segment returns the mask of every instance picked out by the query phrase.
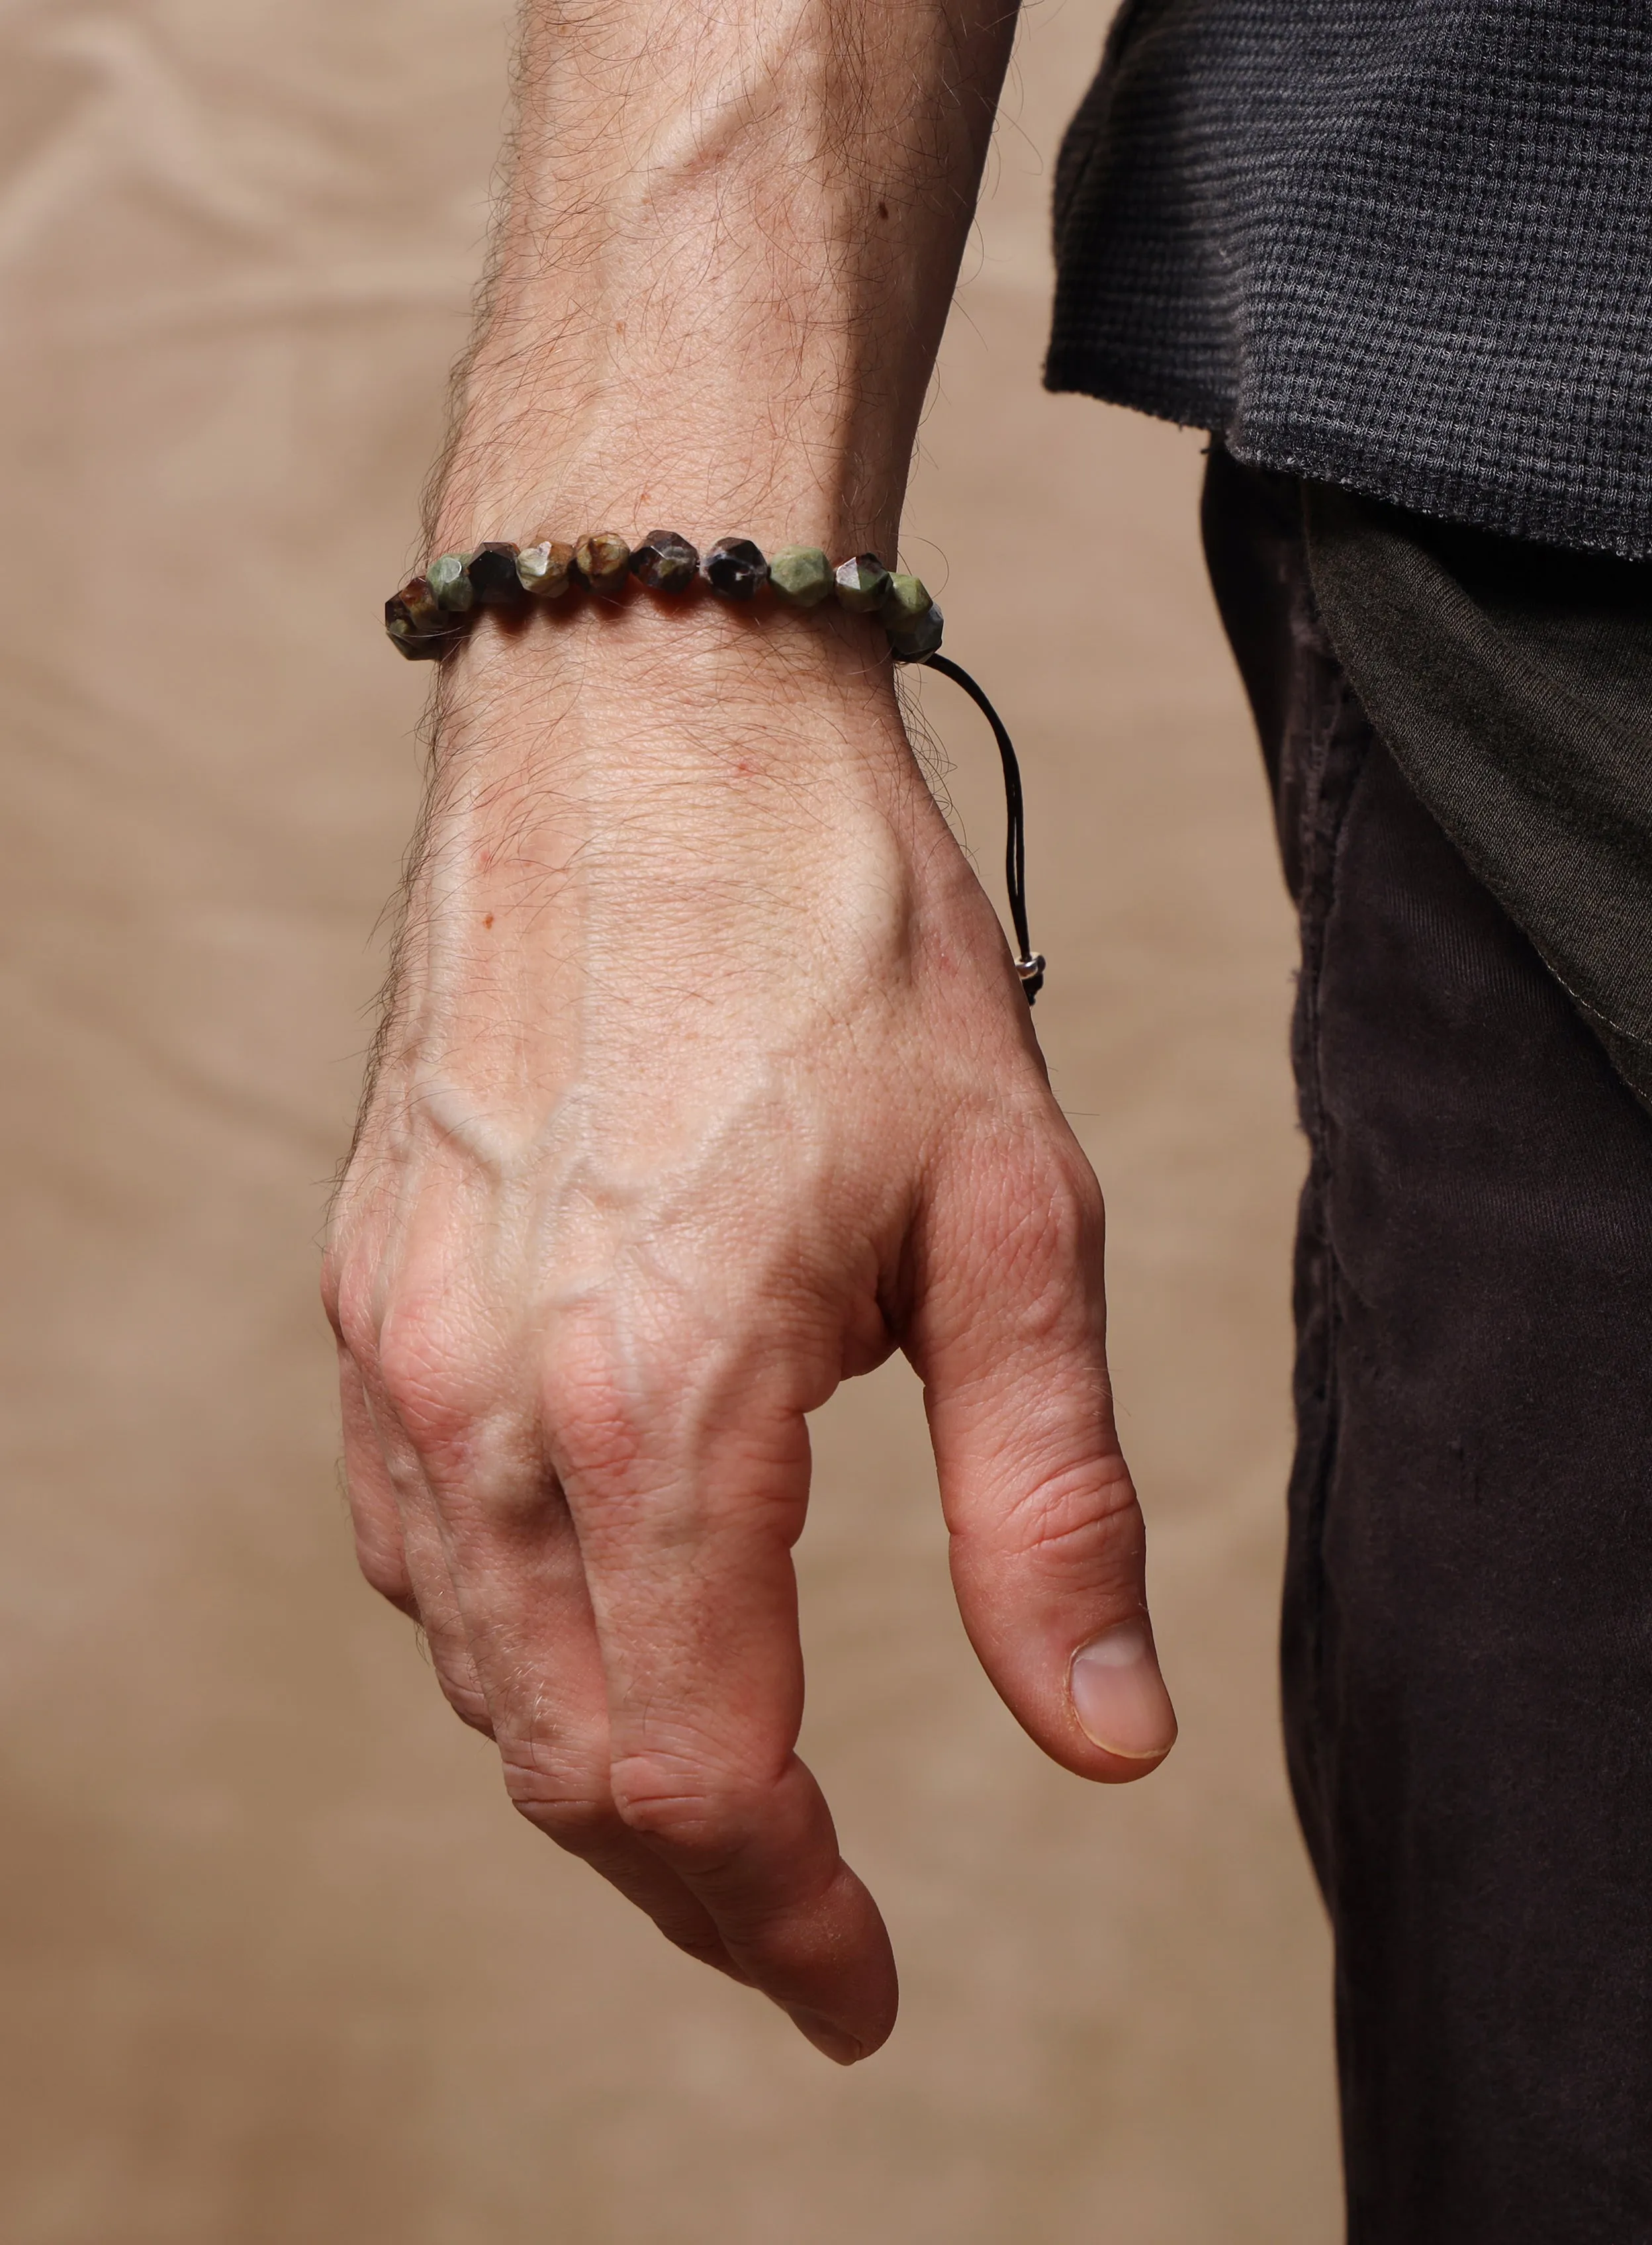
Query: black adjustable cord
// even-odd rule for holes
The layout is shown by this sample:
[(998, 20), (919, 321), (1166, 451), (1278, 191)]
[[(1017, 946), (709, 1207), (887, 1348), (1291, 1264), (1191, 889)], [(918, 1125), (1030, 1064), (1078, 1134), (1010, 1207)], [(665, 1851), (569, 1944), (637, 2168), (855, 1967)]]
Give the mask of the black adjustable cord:
[(1046, 960), (1032, 951), (1026, 902), (1025, 833), (1023, 792), (1018, 761), (1008, 731), (982, 688), (959, 666), (938, 652), (916, 659), (954, 682), (968, 695), (986, 718), (992, 729), (1001, 758), (1006, 804), (1005, 872), (1011, 915), (1019, 949), (1014, 964), (1031, 1007), (1044, 982)]

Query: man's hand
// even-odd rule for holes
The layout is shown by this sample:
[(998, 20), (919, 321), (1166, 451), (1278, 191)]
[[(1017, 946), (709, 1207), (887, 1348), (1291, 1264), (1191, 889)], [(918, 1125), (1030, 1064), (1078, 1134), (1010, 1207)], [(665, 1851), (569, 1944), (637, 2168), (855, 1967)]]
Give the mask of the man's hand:
[[(1087, 1777), (1132, 1778), (1160, 1760), (1175, 1733), (1145, 1619), (1142, 1524), (1114, 1430), (1104, 1361), (1100, 1194), (1048, 1088), (1002, 933), (911, 759), (873, 634), (701, 617), (633, 613), (550, 649), (489, 639), (453, 714), (376, 1079), (339, 1206), (328, 1286), (343, 1361), (349, 1482), (368, 1579), (422, 1622), (453, 1706), (498, 1741), (512, 1799), (536, 1824), (604, 1872), (683, 1947), (766, 1991), (835, 2057), (873, 2049), (893, 2023), (894, 1968), (875, 1905), (841, 1859), (824, 1800), (794, 1752), (803, 1699), (791, 1556), (809, 1493), (808, 1411), (901, 1346), (923, 1375), (965, 1625), (998, 1689), (1046, 1752)], [(602, 783), (623, 742), (624, 797)]]
[[(681, 1946), (770, 1994), (822, 2049), (846, 2062), (877, 2046), (893, 2024), (895, 1970), (877, 1908), (841, 1858), (824, 1799), (794, 1752), (803, 1699), (791, 1555), (808, 1497), (807, 1412), (899, 1346), (924, 1379), (963, 1617), (993, 1682), (1044, 1750), (1083, 1776), (1120, 1780), (1156, 1766), (1175, 1733), (1145, 1616), (1141, 1517), (1115, 1439), (1104, 1360), (1100, 1198), (1049, 1089), (1005, 942), (911, 756), (877, 624), (836, 613), (753, 614), (640, 596), (478, 629), (443, 668), (430, 804), (369, 1097), (336, 1210), (325, 1287), (341, 1349), (349, 1493), (368, 1579), (422, 1624), (452, 1704), (498, 1742), (511, 1795), (530, 1819), (609, 1877)], [(517, 173), (431, 546), (648, 525), (892, 552), (906, 465), (1008, 46), (997, 9), (917, 0), (597, 0), (576, 16), (533, 0)]]

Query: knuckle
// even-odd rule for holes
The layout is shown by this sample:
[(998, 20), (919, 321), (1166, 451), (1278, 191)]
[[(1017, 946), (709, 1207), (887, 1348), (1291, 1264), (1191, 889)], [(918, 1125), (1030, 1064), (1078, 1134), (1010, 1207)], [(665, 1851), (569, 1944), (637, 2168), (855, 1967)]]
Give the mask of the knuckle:
[(474, 1675), (457, 1672), (450, 1664), (438, 1659), (435, 1663), (438, 1683), (450, 1710), (469, 1727), (491, 1739), (495, 1735), (493, 1721), (484, 1696)]
[(728, 1948), (714, 1925), (708, 1920), (698, 1920), (656, 1912), (654, 1920), (662, 1934), (674, 1946), (694, 1961), (720, 1970), (729, 1970)]
[(1087, 1170), (1068, 1163), (1029, 1181), (1001, 1266), (1012, 1275), (1019, 1308), (1020, 1343), (1028, 1351), (1060, 1346), (1089, 1331), (1099, 1302), (1104, 1218), (1100, 1189)]
[(972, 1263), (988, 1262), (999, 1275), (1013, 1274), (1024, 1286), (1065, 1283), (1089, 1265), (1101, 1243), (1105, 1227), (1101, 1190), (1088, 1163), (1076, 1144), (1017, 1146), (1014, 1162), (995, 1157), (975, 1175), (975, 1190), (963, 1202)]
[(494, 1737), (494, 1726), (485, 1702), (481, 1694), (467, 1686), (443, 1685), (443, 1690), (450, 1706), (461, 1722), (481, 1735), (491, 1740)]
[(435, 1674), (439, 1687), (450, 1708), (468, 1726), (492, 1739), (496, 1728), (475, 1661), (462, 1631), (452, 1617), (443, 1613), (439, 1605), (434, 1610), (415, 1608), (421, 1647)]
[(507, 1791), (518, 1814), (567, 1853), (583, 1860), (597, 1853), (614, 1835), (619, 1826), (611, 1803), (600, 1799), (536, 1787), (522, 1788), (507, 1784)]
[(654, 1757), (632, 1756), (615, 1764), (611, 1779), (613, 1802), (618, 1816), (630, 1832), (694, 1870), (709, 1873), (723, 1866), (739, 1851), (762, 1817), (768, 1788), (749, 1780), (693, 1775), (678, 1764)]
[(1099, 1245), (1104, 1228), (1104, 1209), (1099, 1184), (1087, 1162), (1080, 1156), (1053, 1160), (1034, 1183), (1034, 1197), (1026, 1234), (1045, 1263), (1066, 1269), (1083, 1260)]
[(480, 1732), (484, 1739), (494, 1735), (494, 1719), (487, 1707), (487, 1699), (471, 1662), (437, 1647), (426, 1627), (424, 1638), (443, 1698), (466, 1728)]
[(612, 1797), (590, 1774), (561, 1767), (542, 1748), (519, 1740), (500, 1740), (502, 1769), (507, 1795), (518, 1814), (576, 1857), (588, 1855), (613, 1837), (620, 1823)]
[(358, 1258), (329, 1261), (322, 1270), (322, 1303), (336, 1337), (358, 1365), (370, 1362), (377, 1347), (378, 1333), (373, 1272)]
[(341, 1312), (342, 1272), (339, 1259), (330, 1248), (323, 1256), (320, 1277), (320, 1293), (324, 1312), (335, 1335), (342, 1342), (345, 1339)]
[(540, 1373), (538, 1395), (542, 1421), (561, 1470), (595, 1482), (625, 1485), (653, 1481), (673, 1461), (688, 1453), (708, 1428), (745, 1428), (755, 1441), (772, 1442), (776, 1428), (790, 1431), (798, 1413), (789, 1399), (779, 1392), (796, 1374), (803, 1350), (787, 1332), (755, 1334), (750, 1322), (736, 1315), (714, 1331), (667, 1305), (609, 1304), (586, 1315), (559, 1319)]
[(478, 1414), (478, 1398), (485, 1376), (472, 1359), (464, 1340), (440, 1311), (423, 1305), (389, 1312), (378, 1333), (378, 1373), (385, 1392), (407, 1432), (421, 1447), (444, 1449), (463, 1446)]
[(355, 1543), (358, 1571), (369, 1588), (400, 1610), (408, 1611), (413, 1597), (411, 1579), (402, 1547), (375, 1529), (357, 1529)]
[(574, 1472), (607, 1476), (623, 1474), (636, 1464), (644, 1449), (647, 1412), (640, 1380), (622, 1366), (618, 1350), (586, 1338), (560, 1339), (544, 1379), (545, 1420), (559, 1451)]
[(1100, 1565), (1121, 1566), (1139, 1558), (1145, 1543), (1141, 1518), (1132, 1482), (1121, 1458), (1091, 1462), (1041, 1475), (1010, 1502), (1006, 1522), (1006, 1537), (1019, 1557), (1046, 1562), (1090, 1577)]

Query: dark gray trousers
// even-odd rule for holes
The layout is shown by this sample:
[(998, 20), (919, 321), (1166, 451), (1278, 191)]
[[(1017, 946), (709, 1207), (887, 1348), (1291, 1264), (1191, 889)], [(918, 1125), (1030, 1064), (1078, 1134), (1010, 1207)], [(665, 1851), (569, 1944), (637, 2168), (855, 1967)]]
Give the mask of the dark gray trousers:
[(1299, 1444), (1290, 1491), (1283, 1670), (1289, 1761), (1299, 1814), (1335, 1930), (1337, 2025), (1351, 2245), (1623, 2245), (1652, 2238), (1652, 1122), (1524, 935), (1466, 865), (1364, 716), (1317, 610), (1304, 559), (1301, 485), (1237, 465), (1214, 451), (1204, 521), (1212, 578), (1260, 729), (1303, 953), (1292, 1046), (1310, 1164), (1295, 1266)]

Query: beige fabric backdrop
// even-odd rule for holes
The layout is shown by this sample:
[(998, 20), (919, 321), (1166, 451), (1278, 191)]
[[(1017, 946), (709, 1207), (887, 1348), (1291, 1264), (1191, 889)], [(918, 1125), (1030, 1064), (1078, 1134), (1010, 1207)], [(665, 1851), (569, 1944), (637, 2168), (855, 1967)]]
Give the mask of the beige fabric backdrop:
[[(1292, 946), (1248, 728), (1195, 559), (1197, 438), (1039, 390), (1049, 156), (1100, 42), (1100, 0), (1032, 16), (909, 512), (908, 554), (944, 590), (954, 648), (988, 679), (1026, 743), (1036, 934), (1053, 962), (1039, 1020), (1060, 1088), (1110, 1191), (1117, 1383), (1152, 1527), (1157, 1615), (1185, 1736), (1164, 1774), (1126, 1795), (1090, 1790), (1039, 1760), (975, 1672), (952, 1612), (912, 1383), (893, 1367), (822, 1414), (817, 1509), (801, 1554), (812, 1686), (806, 1744), (891, 1923), (905, 1970), (905, 2018), (885, 2055), (839, 2077), (763, 2007), (686, 1964), (507, 1812), (486, 1750), (448, 1718), (406, 1628), (355, 1582), (335, 1477), (329, 1353), (313, 1292), (323, 1190), (345, 1137), (382, 950), (374, 928), (412, 817), (422, 677), (383, 647), (375, 612), (403, 559), (473, 277), (504, 86), (502, 0), (0, 0), (0, 461), (8, 552), (0, 641), (4, 767), (3, 1179), (6, 1210), (0, 2236), (17, 2245), (1318, 2245), (1337, 2234), (1325, 1941), (1281, 1780), (1271, 1654), (1288, 1424), (1287, 1239), (1299, 1156), (1283, 1061)], [(959, 817), (995, 884), (999, 817), (986, 738), (936, 683)], [(1050, 588), (1031, 565), (1052, 543), (1083, 565)]]

